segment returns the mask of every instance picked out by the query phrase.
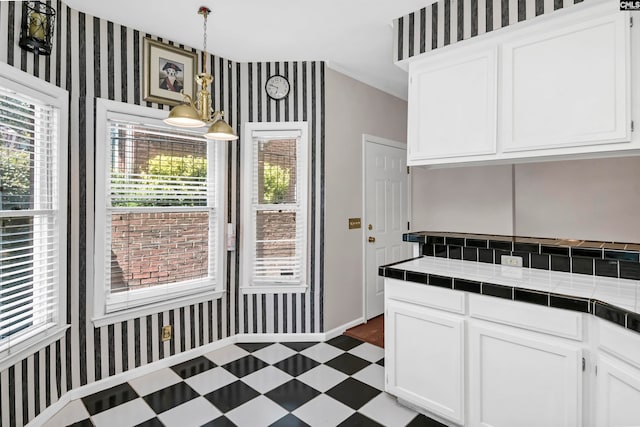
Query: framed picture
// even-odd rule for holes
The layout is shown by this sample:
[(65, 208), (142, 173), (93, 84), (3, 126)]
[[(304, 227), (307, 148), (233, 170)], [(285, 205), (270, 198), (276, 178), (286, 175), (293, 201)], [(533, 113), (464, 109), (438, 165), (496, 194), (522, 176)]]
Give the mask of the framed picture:
[(161, 104), (174, 105), (182, 103), (183, 97), (180, 92), (182, 91), (193, 98), (195, 94), (195, 76), (197, 65), (197, 54), (144, 37), (143, 49), (144, 59), (144, 100)]

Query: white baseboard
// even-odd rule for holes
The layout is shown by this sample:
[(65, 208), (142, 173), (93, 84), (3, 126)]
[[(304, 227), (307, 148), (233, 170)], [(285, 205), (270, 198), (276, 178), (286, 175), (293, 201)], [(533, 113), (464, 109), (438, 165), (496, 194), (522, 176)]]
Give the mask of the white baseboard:
[(233, 336), (237, 338), (237, 342), (241, 343), (254, 342), (303, 342), (324, 341), (327, 339), (325, 333), (266, 333), (264, 334), (240, 334)]
[(362, 317), (323, 333), (284, 333), (250, 334), (238, 334), (162, 359), (109, 377), (71, 390), (61, 396), (59, 400), (48, 407), (26, 425), (32, 427), (38, 427), (42, 426), (71, 401), (102, 391), (120, 384), (148, 374), (160, 369), (169, 367), (189, 360), (234, 343), (259, 342), (299, 342), (326, 341), (342, 334), (345, 330), (365, 322)]

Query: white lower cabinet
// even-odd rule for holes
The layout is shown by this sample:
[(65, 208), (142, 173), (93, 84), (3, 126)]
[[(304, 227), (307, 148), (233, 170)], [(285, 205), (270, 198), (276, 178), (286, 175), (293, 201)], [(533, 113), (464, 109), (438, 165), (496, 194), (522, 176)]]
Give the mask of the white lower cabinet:
[(640, 426), (640, 371), (628, 364), (606, 355), (599, 355), (597, 363), (598, 369), (596, 382), (597, 392), (595, 398), (597, 403), (596, 426), (603, 427), (626, 426)]
[(469, 325), (469, 425), (475, 426), (498, 427), (581, 426), (582, 349), (580, 345), (563, 339), (542, 337), (535, 333), (479, 321)]
[(443, 418), (462, 425), (464, 420), (464, 317), (402, 301), (387, 300), (385, 326), (385, 348), (386, 391)]

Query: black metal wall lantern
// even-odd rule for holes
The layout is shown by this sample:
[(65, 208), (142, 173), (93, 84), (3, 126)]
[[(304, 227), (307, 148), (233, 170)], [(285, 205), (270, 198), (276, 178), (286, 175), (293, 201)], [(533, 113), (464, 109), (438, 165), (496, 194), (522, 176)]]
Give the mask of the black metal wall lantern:
[(55, 24), (55, 9), (42, 2), (36, 1), (24, 1), (19, 46), (24, 49), (33, 52), (37, 55), (50, 55), (52, 50), (52, 43)]

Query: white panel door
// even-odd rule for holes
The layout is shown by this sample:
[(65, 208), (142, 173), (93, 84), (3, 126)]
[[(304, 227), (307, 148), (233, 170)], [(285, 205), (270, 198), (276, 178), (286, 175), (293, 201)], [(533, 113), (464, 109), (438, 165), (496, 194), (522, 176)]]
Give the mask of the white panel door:
[(496, 47), (488, 49), (459, 50), (453, 55), (446, 55), (430, 61), (412, 64), (410, 71), (408, 111), (408, 152), (409, 164), (420, 164), (419, 160), (478, 155), (483, 154), (495, 154), (496, 148)]
[(386, 390), (390, 393), (458, 424), (464, 424), (464, 318), (414, 304), (388, 299), (385, 321), (385, 346)]
[(384, 309), (384, 279), (378, 276), (378, 266), (406, 259), (411, 257), (411, 244), (402, 241), (402, 234), (408, 232), (408, 177), (406, 165), (406, 151), (403, 147), (384, 144), (380, 138), (365, 137), (364, 148), (365, 173), (364, 182), (365, 211), (364, 215), (365, 261), (365, 292), (366, 320), (382, 314)]
[(565, 427), (581, 425), (582, 360), (580, 346), (557, 342), (552, 344), (549, 337), (540, 338), (534, 334), (512, 328), (493, 326), (480, 326), (474, 323), (469, 326), (469, 379), (470, 425), (488, 427), (537, 427), (544, 426)]
[(635, 426), (640, 426), (640, 371), (623, 362), (600, 354), (597, 364), (598, 368), (597, 377), (596, 410), (597, 419), (595, 425), (602, 427)]
[(618, 13), (570, 25), (537, 28), (503, 45), (502, 76), (502, 119), (501, 148), (505, 152), (546, 149), (630, 141), (630, 93), (628, 61), (630, 53), (628, 14)]

